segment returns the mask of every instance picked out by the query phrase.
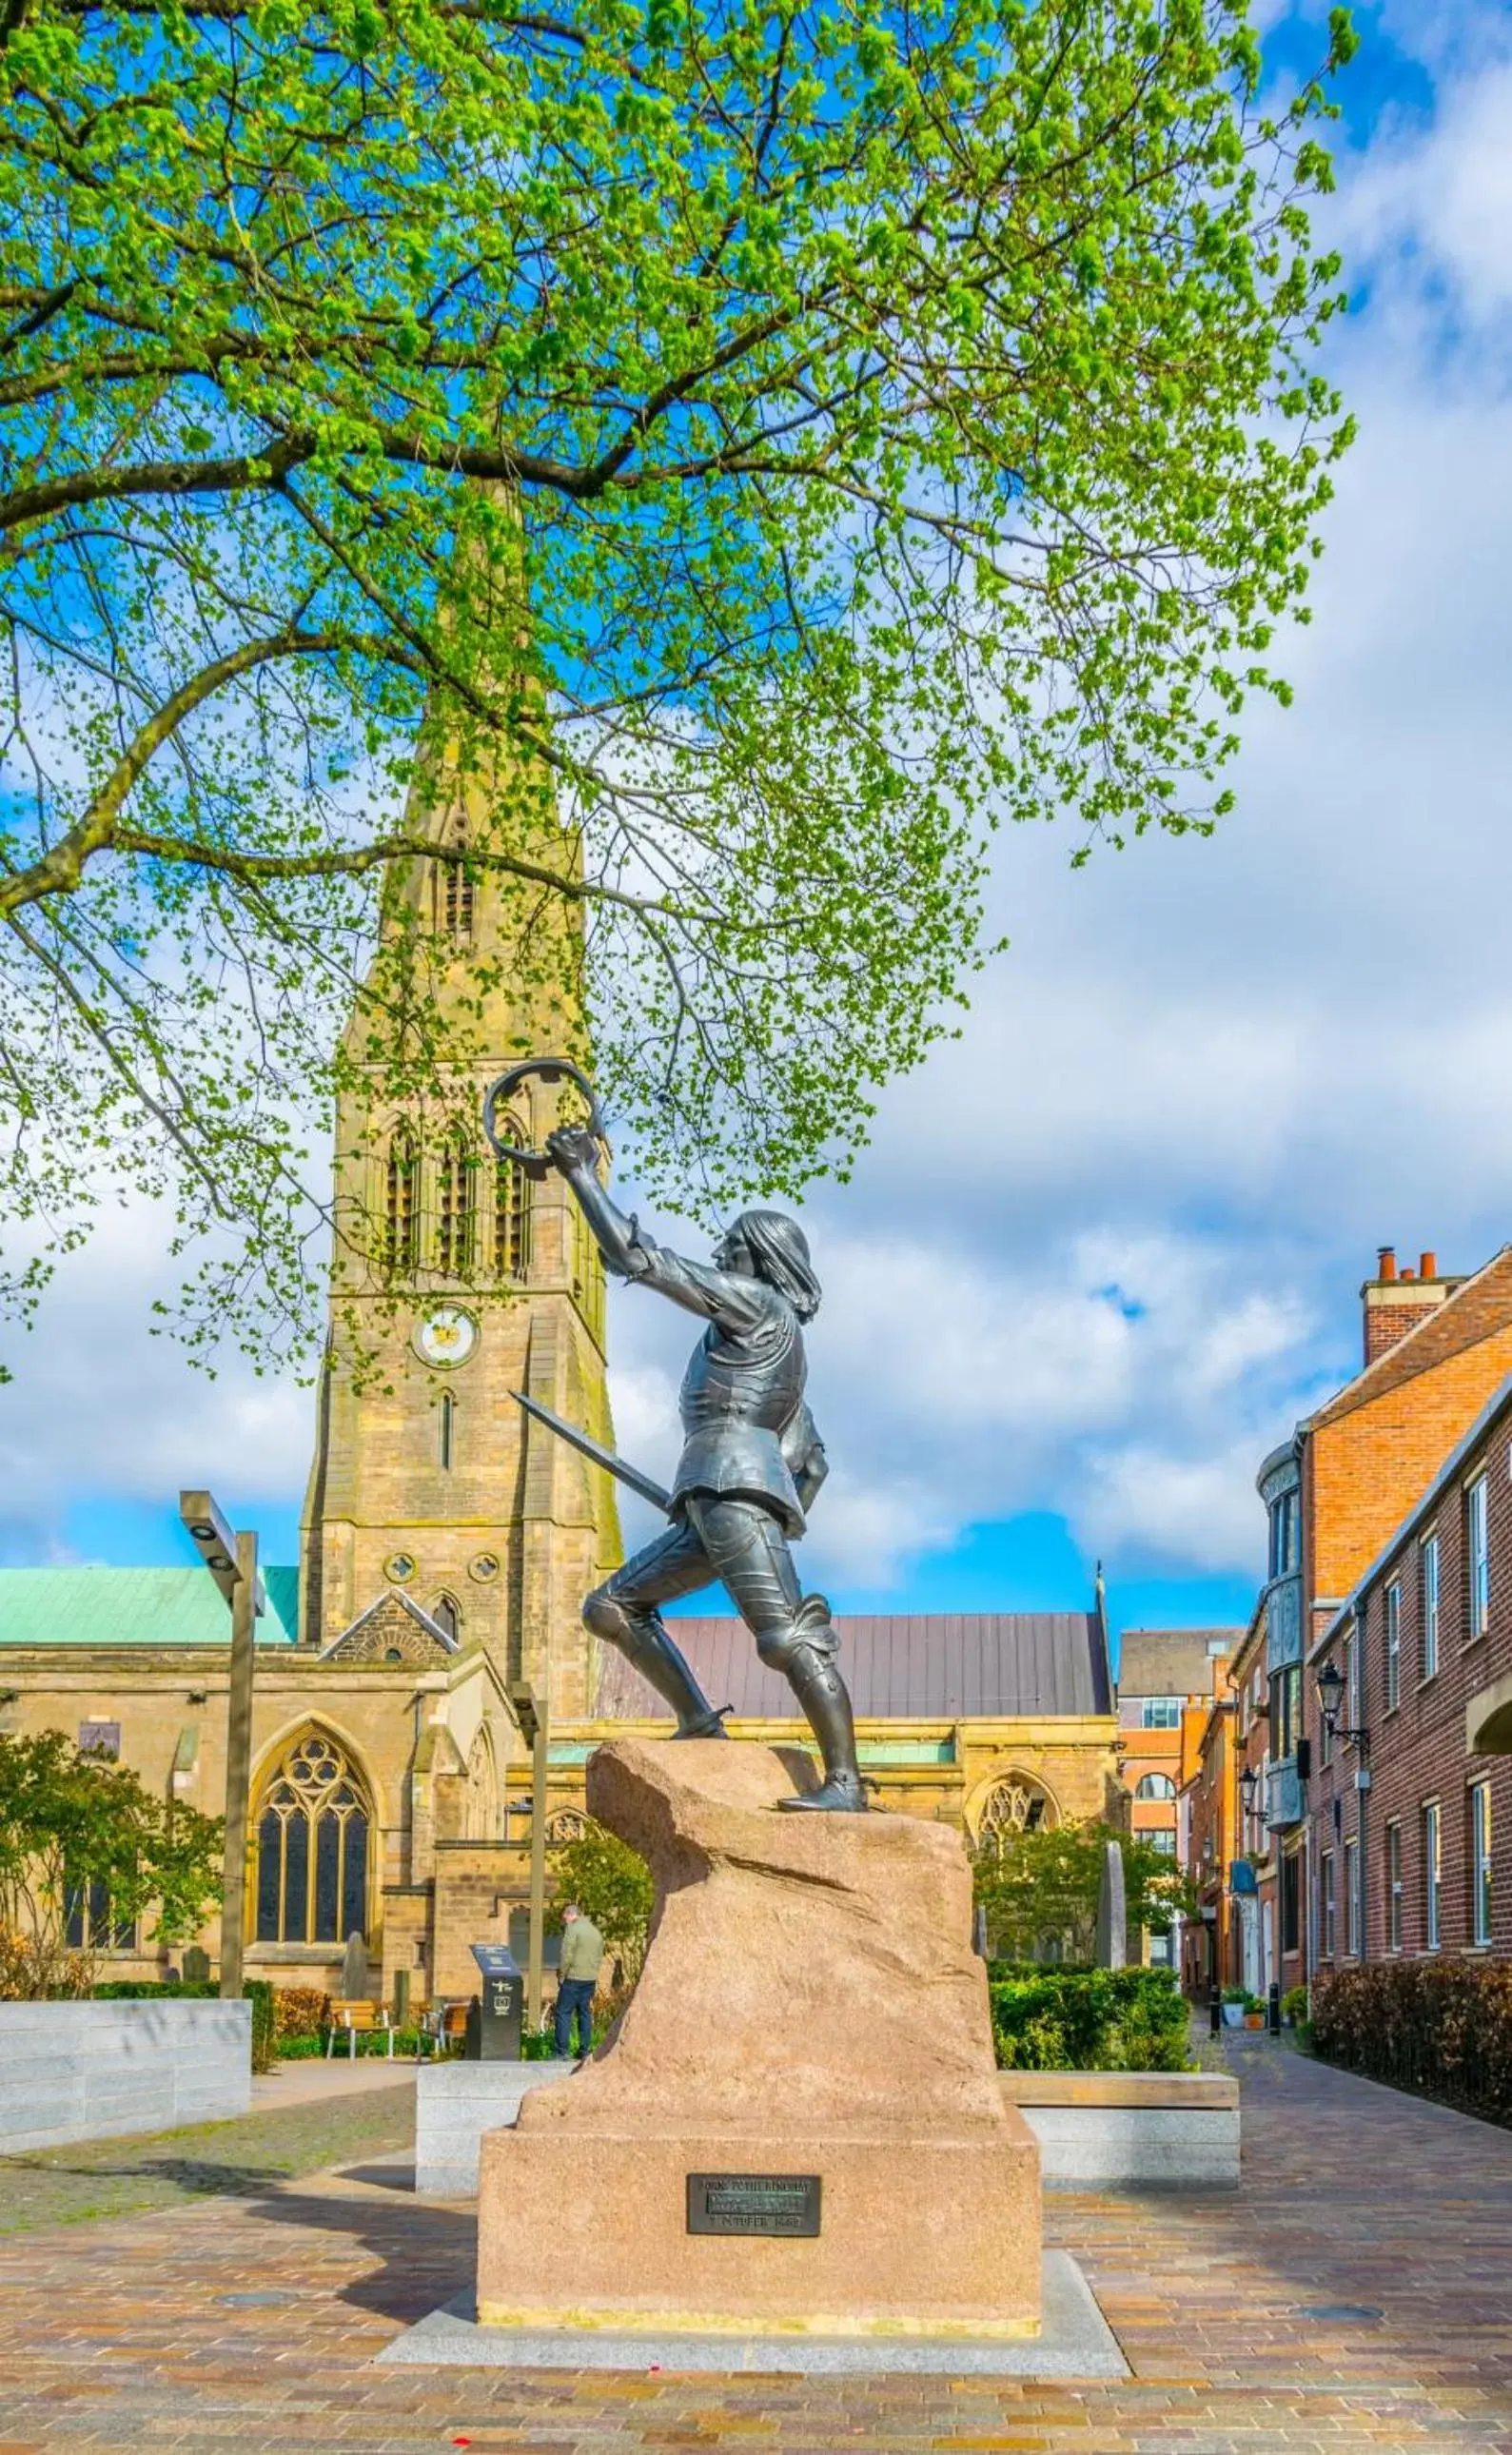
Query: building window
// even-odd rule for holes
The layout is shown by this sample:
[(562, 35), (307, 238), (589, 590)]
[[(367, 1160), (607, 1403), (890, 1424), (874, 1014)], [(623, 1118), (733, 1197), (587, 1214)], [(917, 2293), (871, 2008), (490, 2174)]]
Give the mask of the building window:
[(1175, 1799), (1176, 1790), (1174, 1781), (1169, 1775), (1159, 1773), (1147, 1773), (1139, 1779), (1134, 1796), (1138, 1800), (1158, 1801), (1169, 1801)]
[[(473, 934), (474, 883), (466, 862), (435, 862), (433, 872), (433, 918), (435, 930), (456, 943), (468, 943)], [(459, 849), (465, 848), (467, 841), (465, 822), (458, 820), (452, 830), (452, 842)]]
[(1280, 1871), (1280, 1949), (1283, 1955), (1295, 1955), (1300, 1947), (1300, 1858), (1295, 1851), (1282, 1857)]
[(1135, 1837), (1138, 1842), (1162, 1856), (1176, 1856), (1177, 1835), (1173, 1827), (1138, 1832)]
[(1300, 1719), (1301, 1674), (1300, 1666), (1292, 1666), (1274, 1675), (1270, 1686), (1272, 1742), (1272, 1754), (1279, 1762), (1295, 1757)]
[(463, 1137), (452, 1136), (440, 1156), (437, 1172), (436, 1265), (442, 1274), (464, 1277), (473, 1270), (475, 1240), (475, 1161)]
[(1471, 1941), (1478, 1946), (1490, 1945), (1492, 1933), (1491, 1794), (1489, 1780), (1474, 1783), (1469, 1792), (1470, 1818), (1470, 1920)]
[(1341, 1649), (1345, 1690), (1345, 1707), (1350, 1730), (1359, 1730), (1362, 1723), (1362, 1667), (1364, 1648), (1364, 1622), (1361, 1611), (1355, 1629), (1344, 1638)]
[[(498, 1277), (520, 1281), (527, 1276), (530, 1258), (530, 1183), (523, 1168), (512, 1160), (500, 1159), (495, 1172), (494, 1265)], [(498, 1128), (501, 1139), (519, 1145), (523, 1131), (513, 1119), (506, 1118)]]
[(1361, 1950), (1359, 1881), (1359, 1847), (1357, 1837), (1345, 1840), (1343, 1853), (1345, 1951), (1348, 1956), (1359, 1958)]
[(1437, 1951), (1441, 1940), (1441, 1816), (1438, 1801), (1423, 1805), (1421, 1813), (1423, 1894), (1423, 1928), (1425, 1948)]
[(1282, 1493), (1272, 1503), (1269, 1513), (1269, 1575), (1273, 1579), (1294, 1571), (1298, 1564), (1299, 1495), (1295, 1489)]
[(417, 1157), (413, 1134), (403, 1126), (391, 1136), (386, 1168), (384, 1253), (387, 1269), (395, 1273), (413, 1271), (417, 1261), (418, 1216), (417, 1190)]
[(1321, 1958), (1332, 1959), (1335, 1954), (1336, 1942), (1336, 1916), (1333, 1851), (1324, 1851), (1320, 1859), (1320, 1948)]
[(450, 1471), (454, 1463), (455, 1433), (455, 1402), (451, 1391), (442, 1392), (438, 1408), (438, 1452), (439, 1464), (443, 1471)]
[(1385, 1592), (1385, 1712), (1396, 1711), (1400, 1702), (1401, 1601), (1401, 1584), (1394, 1581)]
[(1487, 1480), (1483, 1473), (1470, 1485), (1466, 1493), (1466, 1541), (1468, 1575), (1469, 1639), (1474, 1640), (1485, 1633), (1489, 1624), (1490, 1576), (1487, 1505)]
[(1421, 1676), (1424, 1681), (1436, 1676), (1439, 1665), (1440, 1591), (1440, 1541), (1436, 1532), (1425, 1539), (1421, 1547)]
[(308, 1731), (289, 1748), (266, 1787), (257, 1824), (256, 1939), (265, 1943), (339, 1942), (367, 1932), (371, 1808), (362, 1786), (339, 1745), (320, 1733)]
[(978, 1847), (984, 1852), (1000, 1851), (1010, 1846), (1019, 1834), (1054, 1824), (1058, 1819), (1047, 1796), (1027, 1777), (1011, 1774), (996, 1781), (987, 1794), (977, 1816)]
[(443, 1593), (434, 1604), (431, 1616), (443, 1633), (454, 1642), (458, 1639), (460, 1629), (460, 1614), (458, 1606), (453, 1597)]
[(131, 1917), (112, 1917), (110, 1891), (104, 1881), (94, 1880), (87, 1884), (64, 1882), (65, 1938), (70, 1948), (82, 1951), (134, 1952), (137, 1942), (136, 1921)]
[(1400, 1823), (1394, 1821), (1386, 1825), (1384, 1836), (1384, 1919), (1388, 1952), (1401, 1953), (1402, 1941), (1401, 1835)]
[(1141, 1699), (1140, 1727), (1149, 1730), (1175, 1730), (1179, 1729), (1182, 1700), (1179, 1696), (1151, 1696)]

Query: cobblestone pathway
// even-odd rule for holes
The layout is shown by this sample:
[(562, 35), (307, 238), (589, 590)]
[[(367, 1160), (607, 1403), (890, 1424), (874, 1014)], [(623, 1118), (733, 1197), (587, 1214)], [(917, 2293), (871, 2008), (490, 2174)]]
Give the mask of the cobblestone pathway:
[(0, 2242), (0, 2455), (63, 2447), (322, 2450), (322, 2455), (463, 2448), (492, 2455), (631, 2455), (709, 2447), (779, 2455), (875, 2449), (885, 2455), (1006, 2455), (1006, 2450), (1173, 2450), (1173, 2455), (1242, 2455), (1272, 2448), (1512, 2451), (1512, 2136), (1311, 2064), (1265, 2042), (1243, 2052), (1246, 2180), (1240, 2195), (1051, 2196), (1047, 2233), (1080, 2257), (1134, 2368), (1129, 2382), (1043, 2386), (899, 2377), (875, 2380), (637, 2377), (373, 2368), (370, 2358), (398, 2327), (455, 2292), (469, 2278), (474, 2225), (468, 2209), (421, 2204), (378, 2181), (289, 2181), (250, 2200), (184, 2201), (175, 2209)]

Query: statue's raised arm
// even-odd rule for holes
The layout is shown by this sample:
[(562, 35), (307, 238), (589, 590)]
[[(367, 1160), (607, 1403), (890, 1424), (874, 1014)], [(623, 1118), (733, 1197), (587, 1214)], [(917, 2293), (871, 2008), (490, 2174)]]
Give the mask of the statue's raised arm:
[(679, 1402), (685, 1442), (668, 1505), (672, 1526), (586, 1599), (583, 1617), (595, 1633), (618, 1647), (676, 1714), (678, 1737), (723, 1736), (721, 1713), (711, 1706), (659, 1615), (657, 1605), (721, 1581), (755, 1636), (762, 1660), (784, 1673), (821, 1747), (826, 1778), (818, 1789), (783, 1802), (794, 1809), (864, 1810), (850, 1701), (837, 1665), (837, 1636), (823, 1595), (803, 1597), (790, 1550), (826, 1471), (823, 1448), (804, 1397), (806, 1370), (802, 1328), (818, 1309), (820, 1291), (801, 1228), (778, 1211), (752, 1210), (737, 1218), (707, 1265), (687, 1259), (652, 1241), (613, 1201), (597, 1177), (598, 1142), (585, 1129), (561, 1126), (546, 1138), (545, 1152), (571, 1187), (611, 1273), (666, 1295), (709, 1324), (685, 1371)]

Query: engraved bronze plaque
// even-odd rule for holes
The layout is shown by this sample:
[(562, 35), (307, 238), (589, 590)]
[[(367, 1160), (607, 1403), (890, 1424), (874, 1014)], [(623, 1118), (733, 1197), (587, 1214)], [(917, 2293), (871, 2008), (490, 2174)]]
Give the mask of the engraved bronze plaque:
[(818, 2175), (695, 2174), (687, 2177), (687, 2231), (692, 2234), (815, 2238), (820, 2233), (821, 2181)]

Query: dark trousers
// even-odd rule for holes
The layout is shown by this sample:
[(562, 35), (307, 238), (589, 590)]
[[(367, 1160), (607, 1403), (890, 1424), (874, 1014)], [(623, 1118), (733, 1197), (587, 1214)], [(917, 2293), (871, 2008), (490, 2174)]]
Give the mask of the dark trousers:
[(571, 2038), (575, 2016), (577, 2027), (577, 2055), (588, 2056), (592, 2045), (592, 2017), (595, 1979), (570, 1979), (559, 1980), (554, 2015), (554, 2040), (557, 2057), (566, 2059), (572, 2055)]

